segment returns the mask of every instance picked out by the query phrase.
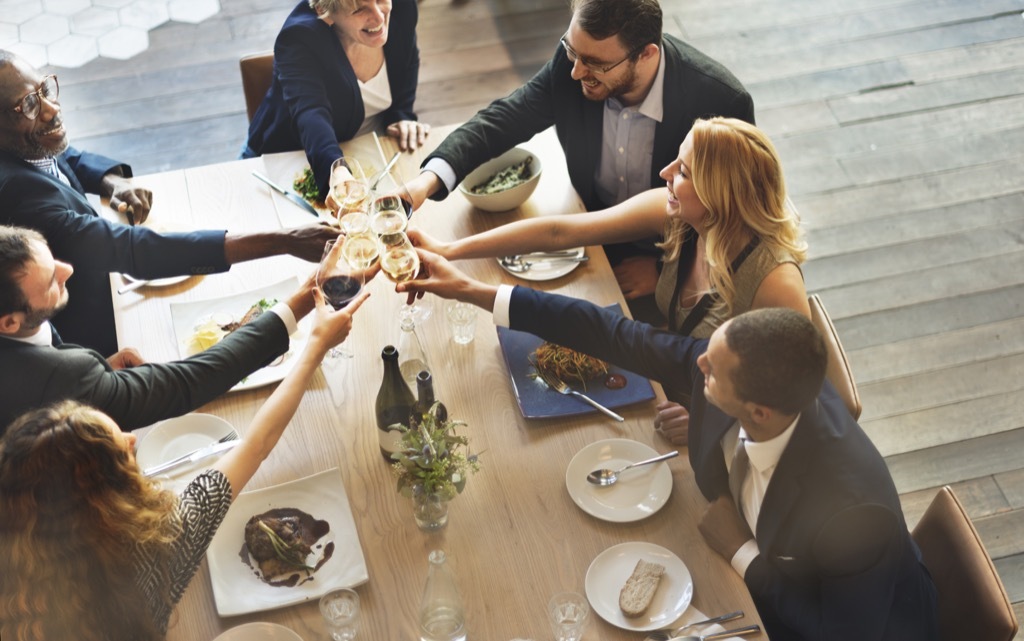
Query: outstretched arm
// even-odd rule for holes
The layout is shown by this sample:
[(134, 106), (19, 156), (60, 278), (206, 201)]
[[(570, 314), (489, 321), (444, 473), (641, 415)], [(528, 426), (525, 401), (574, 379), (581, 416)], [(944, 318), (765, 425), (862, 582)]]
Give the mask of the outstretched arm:
[(229, 479), (234, 499), (274, 448), (294, 414), (303, 396), (307, 384), (328, 349), (344, 341), (351, 329), (353, 315), (370, 294), (366, 289), (345, 308), (339, 311), (333, 311), (326, 306), (321, 291), (315, 288), (314, 293), (316, 307), (313, 331), (309, 340), (292, 369), (266, 402), (262, 406), (245, 432), (242, 443), (229, 452), (218, 461), (215, 467)]

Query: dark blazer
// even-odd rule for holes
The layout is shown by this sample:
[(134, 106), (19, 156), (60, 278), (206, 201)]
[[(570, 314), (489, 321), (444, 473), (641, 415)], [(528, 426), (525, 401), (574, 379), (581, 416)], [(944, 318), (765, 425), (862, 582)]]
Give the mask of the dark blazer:
[[(550, 61), (527, 83), (506, 97), (495, 101), (449, 135), (429, 157), (441, 157), (453, 167), (458, 182), (479, 165), (554, 125), (566, 158), (571, 182), (589, 210), (604, 208), (595, 190), (594, 177), (600, 160), (604, 103), (585, 99), (579, 82), (571, 78), (572, 65), (560, 44)], [(689, 45), (666, 34), (661, 43), (666, 62), (664, 81), (664, 117), (655, 130), (651, 169), (651, 188), (663, 184), (657, 173), (677, 156), (679, 147), (697, 117), (728, 116), (754, 123), (753, 101), (741, 83), (723, 66)], [(431, 198), (439, 200), (448, 196), (443, 188)]]
[[(317, 17), (306, 0), (301, 0), (286, 20), (275, 42), (273, 77), (271, 87), (250, 123), (248, 145), (257, 155), (304, 149), (321, 194), (328, 192), (331, 163), (342, 156), (338, 143), (352, 139), (364, 122), (365, 110), (355, 73), (334, 30)], [(415, 31), (418, 18), (417, 0), (394, 0), (384, 52), (393, 105), (381, 115), (384, 124), (417, 119), (413, 109), (418, 78), (419, 56)]]
[(216, 345), (187, 359), (164, 363), (151, 363), (119, 370), (112, 369), (102, 355), (90, 349), (65, 344), (58, 348), (32, 345), (0, 337), (0, 436), (12, 420), (26, 411), (62, 400), (76, 400), (104, 411), (124, 430), (130, 430), (192, 411), (226, 392), (245, 377), (287, 351), (289, 340), (284, 323), (276, 314), (266, 313), (229, 335)]
[(52, 320), (65, 341), (93, 348), (105, 355), (117, 352), (117, 344), (109, 277), (110, 272), (120, 272), (147, 279), (186, 274), (204, 274), (228, 270), (224, 255), (224, 231), (202, 231), (174, 234), (158, 234), (145, 227), (136, 227), (110, 222), (99, 216), (85, 196), (85, 192), (98, 193), (102, 177), (112, 170), (120, 170), (124, 176), (131, 176), (130, 168), (107, 158), (70, 148), (58, 158), (58, 164), (71, 183), (71, 188), (55, 177), (6, 152), (0, 151), (0, 223), (35, 229), (45, 237), (55, 258), (72, 264), (75, 270), (67, 285), (70, 293), (69, 305)]
[[(745, 580), (771, 640), (930, 641), (937, 638), (936, 592), (904, 521), (896, 489), (882, 457), (849, 414), (835, 390), (826, 382), (816, 402), (804, 409), (769, 484), (754, 533), (761, 553), (747, 569)], [(517, 287), (512, 296), (511, 327), (599, 357), (648, 377), (692, 390), (689, 430), (689, 457), (698, 485), (708, 501), (728, 492), (728, 475), (721, 446), (722, 437), (736, 421), (708, 403), (703, 394), (704, 378), (696, 362), (709, 342), (659, 330), (583, 301)]]

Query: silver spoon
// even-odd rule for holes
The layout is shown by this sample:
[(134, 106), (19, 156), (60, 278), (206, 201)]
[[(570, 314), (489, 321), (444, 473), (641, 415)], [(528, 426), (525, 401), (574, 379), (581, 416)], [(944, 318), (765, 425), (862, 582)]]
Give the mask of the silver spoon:
[(666, 460), (678, 456), (678, 451), (671, 451), (667, 453), (653, 458), (627, 465), (617, 470), (603, 469), (594, 470), (587, 475), (587, 479), (590, 483), (601, 486), (609, 486), (615, 484), (618, 479), (618, 475), (627, 470), (636, 467)]
[(712, 641), (718, 639), (724, 639), (733, 636), (743, 636), (760, 632), (760, 625), (752, 625), (745, 627), (727, 631), (700, 636), (696, 635), (681, 637), (674, 637), (668, 641)]

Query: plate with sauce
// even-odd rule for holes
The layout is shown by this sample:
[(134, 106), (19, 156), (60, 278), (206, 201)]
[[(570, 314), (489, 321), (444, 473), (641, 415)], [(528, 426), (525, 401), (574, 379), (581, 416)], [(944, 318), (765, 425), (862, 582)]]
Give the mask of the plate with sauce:
[[(278, 485), (241, 493), (227, 513), (207, 551), (211, 582), (218, 615), (224, 617), (275, 609), (317, 599), (330, 590), (354, 587), (368, 581), (368, 571), (342, 478), (338, 467), (317, 474)], [(306, 513), (321, 529), (316, 533), (311, 558), (315, 557), (319, 567), (312, 573), (296, 570), (299, 575), (295, 581), (282, 580), (272, 584), (265, 581), (254, 567), (245, 544), (245, 527), (251, 517), (276, 512)]]
[[(530, 361), (530, 356), (544, 341), (535, 335), (498, 326), (497, 334), (517, 401), (523, 416), (527, 418), (548, 418), (579, 415), (599, 412), (588, 404), (574, 396), (562, 395), (550, 389), (536, 374), (536, 370)], [(608, 363), (608, 374), (588, 382), (585, 389), (577, 383), (571, 386), (606, 407), (617, 408), (654, 399), (654, 391), (649, 381), (645, 377)], [(607, 307), (621, 313), (621, 307), (616, 304)]]

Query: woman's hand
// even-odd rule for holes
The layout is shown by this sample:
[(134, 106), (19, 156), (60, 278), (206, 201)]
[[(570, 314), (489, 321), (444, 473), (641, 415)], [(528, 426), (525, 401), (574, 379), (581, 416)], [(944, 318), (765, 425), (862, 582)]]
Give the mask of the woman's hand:
[(397, 140), (399, 147), (402, 151), (411, 151), (416, 149), (424, 144), (429, 134), (430, 126), (416, 121), (404, 120), (389, 125), (386, 130), (387, 135)]
[(441, 242), (425, 233), (425, 232), (417, 228), (409, 228), (406, 232), (409, 239), (415, 247), (423, 248), (433, 253), (446, 258), (448, 257), (449, 244)]
[(313, 295), (316, 308), (314, 312), (314, 323), (310, 338), (310, 345), (316, 349), (322, 356), (330, 348), (344, 342), (352, 328), (352, 319), (355, 313), (370, 294), (366, 287), (350, 303), (340, 310), (335, 311), (325, 303), (322, 291), (318, 288), (313, 288)]

